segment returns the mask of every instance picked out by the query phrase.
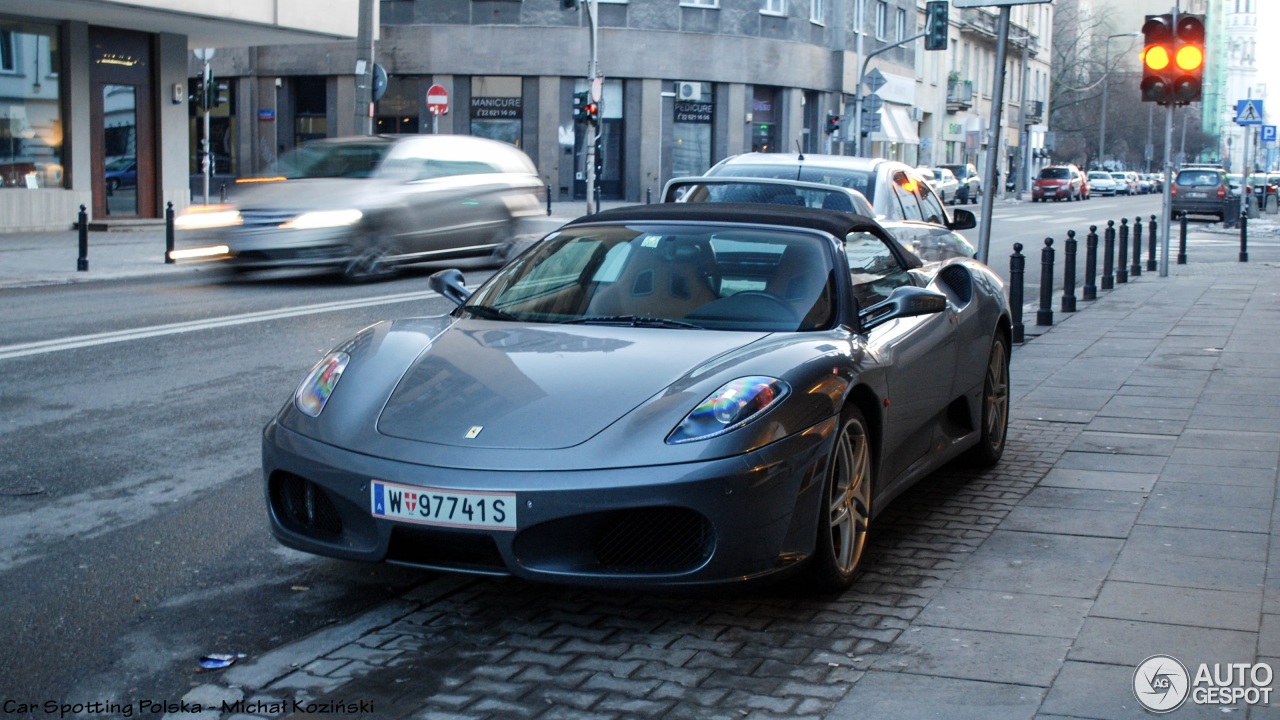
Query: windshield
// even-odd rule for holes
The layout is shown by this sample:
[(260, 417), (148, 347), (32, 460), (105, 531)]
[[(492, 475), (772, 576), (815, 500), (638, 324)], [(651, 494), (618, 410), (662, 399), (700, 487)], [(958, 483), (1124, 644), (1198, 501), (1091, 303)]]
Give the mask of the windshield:
[(701, 225), (662, 225), (646, 224), (573, 227), (553, 234), (498, 272), (462, 306), (479, 317), (528, 322), (629, 325), (648, 327), (691, 327), (721, 330), (776, 331), (812, 330), (825, 327), (835, 319), (833, 266), (824, 236), (800, 231)]
[(1069, 179), (1070, 175), (1070, 172), (1068, 168), (1061, 168), (1052, 167), (1042, 169), (1040, 175), (1040, 179)]
[(275, 174), (291, 179), (316, 178), (370, 178), (393, 145), (388, 142), (352, 142), (332, 143), (322, 142), (303, 144), (286, 153), (282, 154), (274, 167)]
[(745, 180), (734, 182), (711, 181), (682, 183), (670, 188), (670, 193), (663, 201), (685, 203), (702, 202), (761, 203), (836, 210), (874, 217), (876, 213), (866, 198), (856, 191), (813, 188), (787, 184)]
[(873, 197), (874, 183), (874, 174), (868, 171), (826, 168), (811, 165), (793, 166), (765, 165), (726, 165), (716, 168), (712, 174), (719, 176), (768, 178), (797, 180), (832, 185), (856, 190), (869, 198)]
[(1111, 176), (1105, 173), (1096, 172), (1088, 174), (1088, 178), (1091, 180), (1112, 180)]
[(1176, 185), (1189, 187), (1198, 186), (1216, 186), (1220, 184), (1220, 178), (1219, 174), (1211, 171), (1183, 171), (1176, 177)]

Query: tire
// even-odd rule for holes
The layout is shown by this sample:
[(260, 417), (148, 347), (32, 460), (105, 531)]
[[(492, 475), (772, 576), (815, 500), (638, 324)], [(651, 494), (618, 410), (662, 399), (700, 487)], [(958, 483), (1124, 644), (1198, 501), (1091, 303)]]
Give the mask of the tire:
[(869, 523), (873, 470), (867, 423), (857, 407), (849, 406), (843, 414), (828, 465), (819, 507), (817, 535), (815, 549), (807, 568), (809, 580), (818, 588), (825, 591), (842, 591), (852, 584), (866, 544)]
[(347, 261), (342, 270), (343, 276), (348, 282), (361, 283), (389, 279), (398, 273), (398, 268), (392, 260), (398, 253), (395, 242), (384, 236), (375, 236), (366, 243), (358, 247), (354, 256)]
[(1010, 402), (1009, 379), (1009, 368), (1010, 352), (1003, 335), (998, 333), (994, 340), (985, 376), (981, 403), (980, 436), (976, 446), (967, 451), (966, 460), (976, 467), (991, 467), (998, 463), (1006, 446)]

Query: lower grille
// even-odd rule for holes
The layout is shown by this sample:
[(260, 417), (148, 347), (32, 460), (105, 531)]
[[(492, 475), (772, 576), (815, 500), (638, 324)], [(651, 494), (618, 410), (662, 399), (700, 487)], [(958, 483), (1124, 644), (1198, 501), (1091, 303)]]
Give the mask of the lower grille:
[(611, 513), (595, 538), (594, 549), (597, 560), (604, 570), (612, 572), (678, 572), (691, 570), (701, 565), (710, 557), (713, 546), (713, 533), (708, 519), (689, 509), (660, 507), (627, 510)]
[(326, 492), (314, 483), (290, 473), (278, 473), (272, 477), (271, 486), (272, 502), (281, 521), (294, 531), (313, 535), (340, 536), (343, 530), (342, 520), (336, 508)]

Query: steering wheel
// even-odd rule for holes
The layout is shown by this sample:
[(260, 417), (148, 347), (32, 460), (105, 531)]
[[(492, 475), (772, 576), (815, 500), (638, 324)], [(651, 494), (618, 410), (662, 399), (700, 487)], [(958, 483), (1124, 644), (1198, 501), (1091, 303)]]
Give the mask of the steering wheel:
[(736, 299), (755, 298), (759, 298), (765, 300), (771, 305), (785, 313), (788, 320), (798, 322), (800, 318), (793, 306), (785, 300), (771, 293), (764, 291), (751, 290), (739, 292), (731, 296)]

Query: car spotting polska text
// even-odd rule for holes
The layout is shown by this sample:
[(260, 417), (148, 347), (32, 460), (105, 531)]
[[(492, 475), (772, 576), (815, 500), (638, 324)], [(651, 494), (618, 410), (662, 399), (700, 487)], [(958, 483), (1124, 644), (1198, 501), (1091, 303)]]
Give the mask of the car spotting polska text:
[(41, 702), (21, 702), (6, 698), (0, 705), (0, 710), (5, 714), (27, 714), (41, 712), (48, 716), (62, 718), (85, 715), (107, 715), (123, 718), (132, 718), (136, 716), (170, 714), (200, 714), (207, 710), (231, 713), (278, 715), (286, 713), (368, 715), (374, 712), (372, 700), (349, 701), (339, 700), (319, 702), (306, 702), (294, 700), (248, 701), (222, 702), (220, 708), (182, 701), (140, 700), (136, 702), (95, 701), (71, 703), (52, 700)]

